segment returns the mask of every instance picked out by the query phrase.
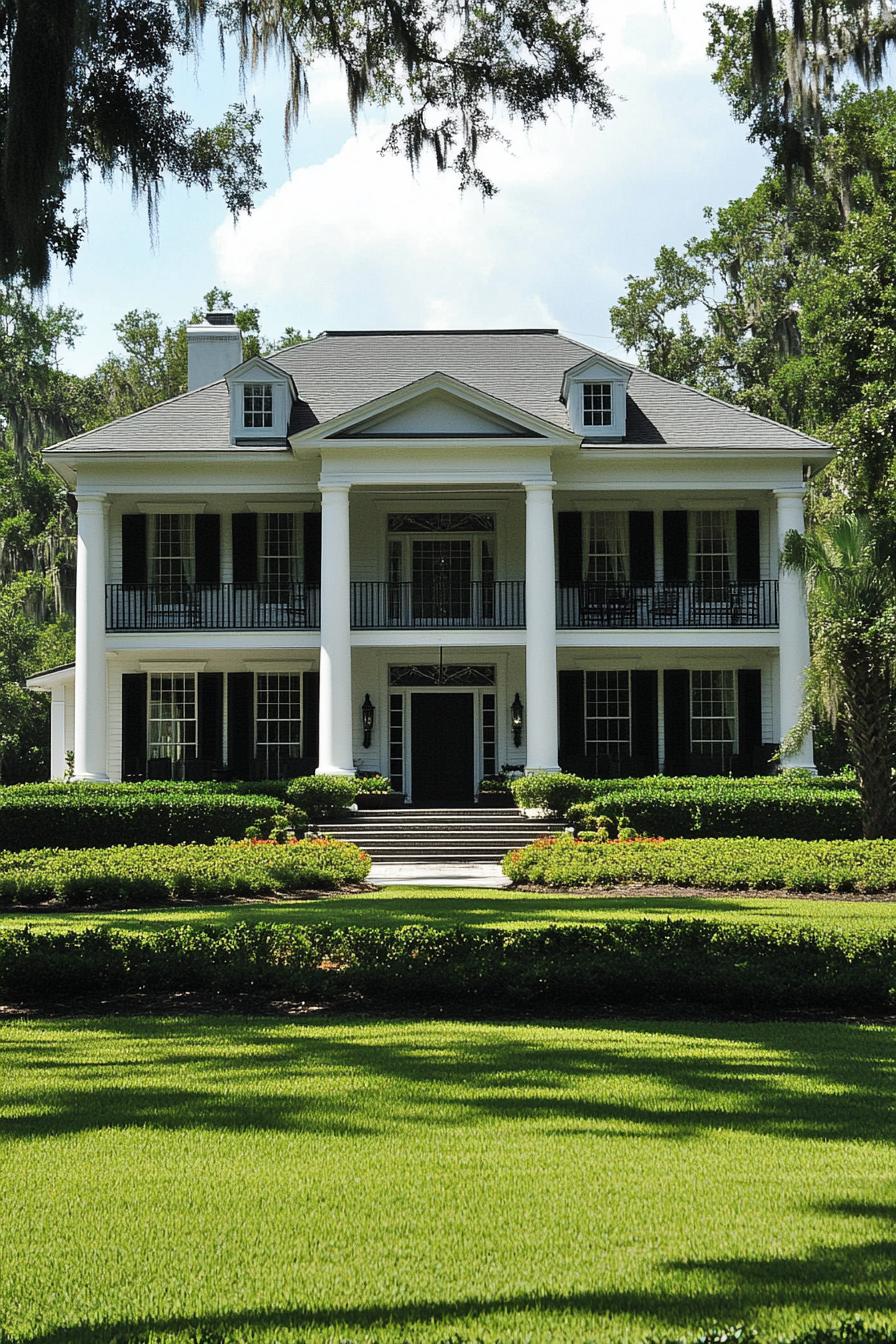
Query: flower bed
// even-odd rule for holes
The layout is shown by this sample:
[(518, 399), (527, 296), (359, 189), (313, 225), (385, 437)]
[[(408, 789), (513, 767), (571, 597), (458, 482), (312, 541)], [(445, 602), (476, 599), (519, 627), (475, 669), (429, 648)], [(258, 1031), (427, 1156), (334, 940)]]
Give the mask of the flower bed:
[(545, 838), (505, 856), (502, 871), (515, 882), (563, 889), (612, 886), (624, 883), (710, 888), (719, 890), (778, 889), (799, 892), (896, 892), (896, 841), (807, 841), (756, 839), (669, 839), (660, 843), (642, 840), (618, 843), (594, 842), (563, 835)]
[(320, 837), (283, 844), (259, 845), (253, 841), (207, 845), (113, 847), (72, 851), (60, 849), (0, 853), (0, 906), (31, 905), (55, 900), (73, 906), (154, 904), (177, 900), (213, 901), (300, 891), (333, 889), (364, 881), (370, 869), (370, 858), (353, 844)]

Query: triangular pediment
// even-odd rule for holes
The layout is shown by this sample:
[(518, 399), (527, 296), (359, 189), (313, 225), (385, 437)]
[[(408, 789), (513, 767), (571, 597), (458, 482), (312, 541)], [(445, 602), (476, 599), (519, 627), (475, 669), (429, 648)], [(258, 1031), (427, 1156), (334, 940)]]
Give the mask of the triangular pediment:
[(446, 374), (436, 372), (343, 414), (320, 426), (293, 437), (295, 445), (310, 438), (343, 441), (480, 439), (487, 440), (572, 441), (573, 436), (536, 416)]

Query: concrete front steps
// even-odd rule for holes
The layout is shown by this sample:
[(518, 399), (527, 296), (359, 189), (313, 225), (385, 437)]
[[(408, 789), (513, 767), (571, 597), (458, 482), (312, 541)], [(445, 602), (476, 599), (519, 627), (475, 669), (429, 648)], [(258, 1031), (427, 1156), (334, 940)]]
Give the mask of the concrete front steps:
[(522, 846), (542, 836), (562, 831), (565, 825), (559, 821), (529, 819), (513, 809), (491, 809), (482, 807), (429, 809), (405, 807), (393, 810), (360, 810), (349, 819), (318, 823), (317, 831), (360, 845), (377, 864), (497, 864), (511, 850)]

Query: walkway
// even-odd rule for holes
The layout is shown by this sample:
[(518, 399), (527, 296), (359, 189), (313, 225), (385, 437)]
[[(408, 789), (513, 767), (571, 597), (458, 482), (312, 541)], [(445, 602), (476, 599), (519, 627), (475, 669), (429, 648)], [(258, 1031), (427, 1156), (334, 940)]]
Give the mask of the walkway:
[(502, 874), (500, 865), (485, 863), (396, 863), (374, 862), (368, 880), (375, 885), (414, 885), (480, 888), (504, 888), (510, 885), (509, 880)]

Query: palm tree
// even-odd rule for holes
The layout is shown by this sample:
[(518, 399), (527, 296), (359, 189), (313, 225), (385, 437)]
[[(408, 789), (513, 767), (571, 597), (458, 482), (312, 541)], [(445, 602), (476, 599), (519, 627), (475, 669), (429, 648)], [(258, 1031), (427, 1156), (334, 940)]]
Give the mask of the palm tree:
[(891, 524), (864, 514), (845, 514), (815, 525), (805, 535), (792, 531), (786, 536), (782, 557), (784, 567), (801, 573), (806, 584), (813, 641), (802, 720), (790, 738), (800, 740), (814, 718), (822, 718), (833, 724), (842, 721), (861, 796), (865, 838), (896, 837), (896, 795), (892, 770), (896, 749), (896, 710), (894, 706), (894, 681), (896, 677), (896, 532)]

